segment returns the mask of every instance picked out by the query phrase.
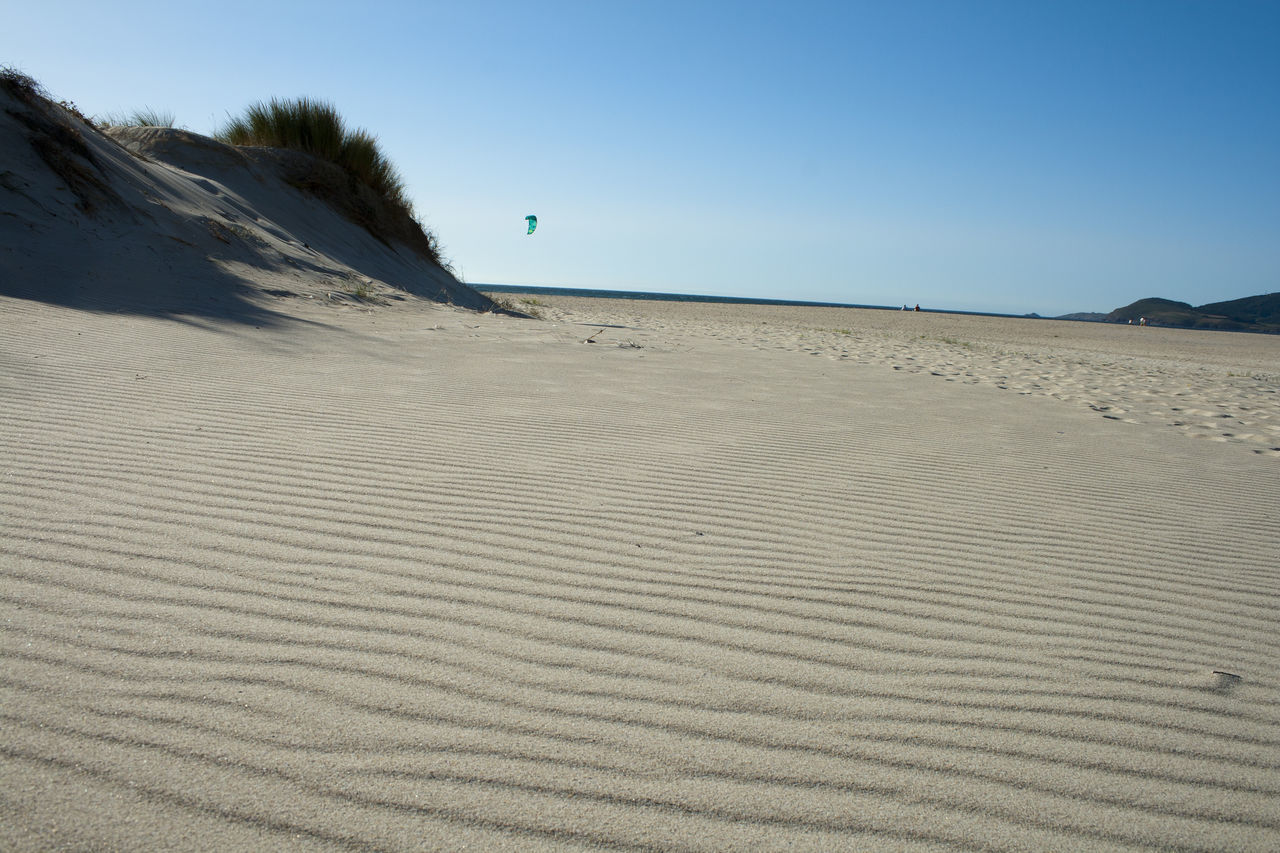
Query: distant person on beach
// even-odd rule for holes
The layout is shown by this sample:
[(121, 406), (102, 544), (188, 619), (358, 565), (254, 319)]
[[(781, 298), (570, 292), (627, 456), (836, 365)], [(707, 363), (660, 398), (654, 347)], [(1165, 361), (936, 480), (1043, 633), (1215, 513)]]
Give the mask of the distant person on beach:
[(919, 305), (920, 304), (916, 304), (914, 311), (919, 312), (922, 310)]

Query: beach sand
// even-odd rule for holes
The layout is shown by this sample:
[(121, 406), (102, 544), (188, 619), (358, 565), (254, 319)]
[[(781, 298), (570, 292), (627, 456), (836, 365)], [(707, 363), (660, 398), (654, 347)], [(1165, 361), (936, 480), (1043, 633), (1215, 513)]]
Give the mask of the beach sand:
[(94, 311), (0, 296), (0, 655), (0, 847), (10, 850), (504, 849), (747, 850), (922, 849), (1089, 849), (1272, 850), (1280, 848), (1280, 338), (924, 313), (537, 297), (543, 320), (481, 314), (410, 299), (389, 306), (270, 298), (239, 318)]

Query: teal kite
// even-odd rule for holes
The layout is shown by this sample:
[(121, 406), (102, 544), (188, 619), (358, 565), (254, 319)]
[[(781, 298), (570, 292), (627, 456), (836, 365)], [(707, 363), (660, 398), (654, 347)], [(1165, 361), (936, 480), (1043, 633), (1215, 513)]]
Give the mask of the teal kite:
[(527, 234), (532, 234), (535, 230), (537, 226), (537, 217), (533, 215), (525, 216), (528, 224)]

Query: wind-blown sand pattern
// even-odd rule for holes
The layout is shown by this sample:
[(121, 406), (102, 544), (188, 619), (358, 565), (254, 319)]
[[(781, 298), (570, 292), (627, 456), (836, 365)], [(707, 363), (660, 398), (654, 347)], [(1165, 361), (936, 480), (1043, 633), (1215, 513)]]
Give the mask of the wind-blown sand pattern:
[[(700, 323), (714, 317), (717, 335), (750, 346), (794, 350), (867, 364), (890, 364), (896, 371), (923, 372), (970, 384), (986, 384), (1027, 394), (1045, 395), (1087, 406), (1110, 419), (1175, 426), (1195, 437), (1245, 445), (1257, 453), (1280, 456), (1280, 340), (1266, 336), (1058, 321), (1010, 322), (984, 316), (781, 306), (741, 306), (731, 314), (714, 304), (645, 302), (639, 312), (630, 300), (612, 300), (611, 321), (658, 330), (696, 331)], [(590, 299), (557, 297), (547, 316), (561, 319), (598, 314)], [(514, 297), (538, 303), (549, 298), (540, 294)]]
[[(1280, 545), (1280, 470), (1267, 440), (1196, 441), (1160, 422), (1167, 412), (1229, 408), (1274, 443), (1277, 339), (863, 311), (621, 303), (543, 297), (549, 320), (524, 320), (415, 303), (361, 310), (280, 299), (275, 321), (239, 323), (89, 312), (5, 297), (0, 305), (0, 565), (3, 569), (0, 842), (5, 849), (886, 849), (1275, 849), (1280, 846)], [(1136, 424), (1103, 418), (1084, 403), (1125, 409)]]

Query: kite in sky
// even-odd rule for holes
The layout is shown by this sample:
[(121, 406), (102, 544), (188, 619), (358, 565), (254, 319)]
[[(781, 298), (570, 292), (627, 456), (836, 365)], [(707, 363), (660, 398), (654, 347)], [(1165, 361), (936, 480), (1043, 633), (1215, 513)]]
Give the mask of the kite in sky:
[(525, 216), (528, 224), (527, 234), (532, 234), (537, 226), (537, 217), (533, 215)]

